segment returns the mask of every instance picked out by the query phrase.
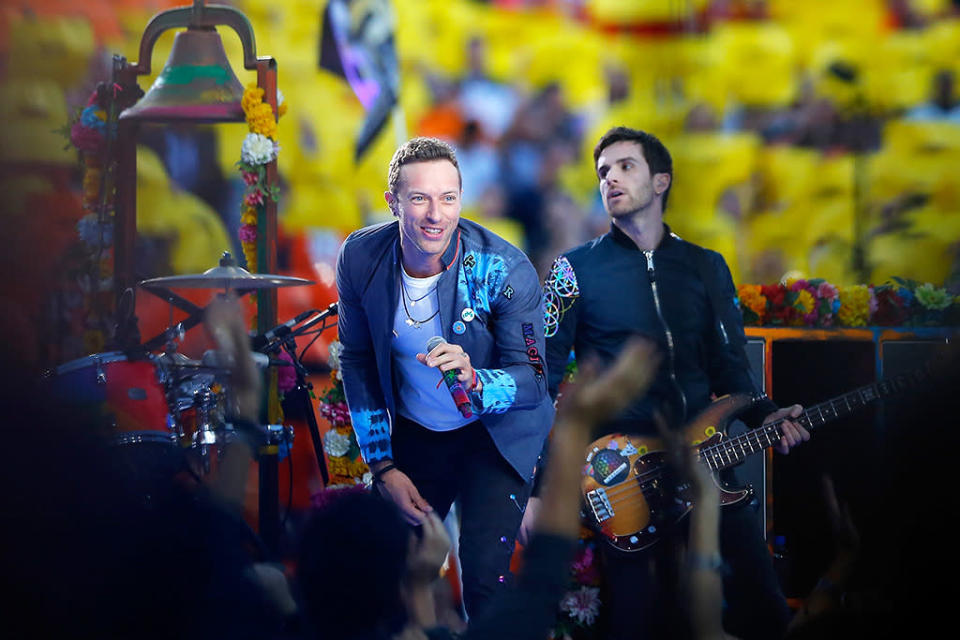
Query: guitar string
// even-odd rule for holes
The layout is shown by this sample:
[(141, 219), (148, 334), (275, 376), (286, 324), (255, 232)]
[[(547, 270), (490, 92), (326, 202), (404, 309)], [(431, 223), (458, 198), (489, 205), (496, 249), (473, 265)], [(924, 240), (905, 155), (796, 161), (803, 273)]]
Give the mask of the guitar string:
[[(705, 464), (713, 471), (721, 470), (721, 467), (714, 468), (710, 461), (719, 457), (724, 465), (730, 465), (730, 454), (738, 455), (742, 452), (744, 443), (750, 443), (750, 436), (756, 437), (758, 444), (763, 444), (759, 439), (759, 434), (751, 431), (700, 450), (699, 457), (700, 463)], [(781, 419), (763, 426), (764, 431), (773, 436), (774, 442), (764, 445), (764, 449), (774, 445), (782, 439), (782, 432), (778, 429), (785, 419)], [(643, 477), (651, 471), (635, 475), (634, 479)], [(607, 495), (616, 495), (616, 491), (607, 491)], [(741, 452), (735, 451), (739, 447)]]
[[(619, 496), (625, 491), (631, 491), (634, 484), (647, 483), (657, 480), (662, 477), (662, 467), (649, 471), (639, 473), (629, 480), (635, 481), (632, 484), (625, 481), (605, 491), (608, 498)], [(732, 441), (728, 441), (725, 443), (721, 443), (700, 451), (699, 456), (699, 463), (704, 464), (711, 468), (711, 471), (719, 470), (712, 467), (709, 462), (706, 454), (711, 452), (716, 456), (722, 456), (722, 452), (718, 451)], [(785, 420), (780, 420), (768, 424), (765, 428), (769, 429), (778, 435), (777, 442), (782, 438), (782, 433), (779, 432), (779, 426)], [(657, 474), (651, 479), (647, 479), (651, 474)], [(622, 484), (630, 484), (623, 488)]]
[[(650, 488), (651, 484), (663, 477), (663, 467), (661, 466), (655, 469), (637, 474), (631, 478), (632, 482), (625, 481), (605, 491), (606, 496), (611, 505), (623, 503), (626, 499), (632, 499), (637, 490), (643, 493)], [(736, 442), (746, 433), (734, 439), (713, 446), (699, 452), (699, 463), (707, 465), (712, 472), (721, 468), (713, 468), (709, 461), (707, 454), (712, 454), (711, 458), (720, 456), (724, 464), (728, 464), (730, 450)], [(777, 436), (776, 441), (782, 440), (782, 434), (779, 430), (779, 426), (786, 420), (780, 419), (763, 427)], [(723, 460), (723, 453), (727, 453), (727, 460)]]
[[(610, 504), (619, 504), (632, 497), (639, 490), (642, 494), (654, 482), (663, 476), (662, 466), (655, 469), (638, 474), (632, 478), (633, 482), (625, 481), (605, 492)], [(742, 447), (744, 442), (748, 443), (751, 435), (757, 436), (757, 443), (762, 444), (759, 439), (759, 435), (752, 430), (735, 437), (702, 450), (698, 453), (699, 463), (705, 464), (713, 471), (728, 467), (713, 468), (708, 459), (708, 454), (713, 458), (720, 457), (725, 465), (729, 465), (729, 454), (731, 449), (735, 449), (738, 444)], [(806, 419), (808, 423), (808, 428), (819, 426), (812, 423), (812, 415), (815, 410), (820, 413), (821, 424), (825, 423), (822, 412), (822, 408), (828, 406), (835, 413), (834, 417), (841, 417), (834, 405), (834, 401), (828, 401), (811, 407), (795, 420), (800, 421)], [(784, 418), (763, 426), (763, 429), (776, 437), (777, 442), (783, 439), (783, 434), (778, 427), (788, 419)], [(861, 398), (864, 405), (869, 404), (873, 399), (865, 401)], [(723, 460), (723, 453), (727, 454), (727, 461)], [(846, 395), (858, 394), (861, 390)], [(764, 449), (775, 445), (767, 444)]]

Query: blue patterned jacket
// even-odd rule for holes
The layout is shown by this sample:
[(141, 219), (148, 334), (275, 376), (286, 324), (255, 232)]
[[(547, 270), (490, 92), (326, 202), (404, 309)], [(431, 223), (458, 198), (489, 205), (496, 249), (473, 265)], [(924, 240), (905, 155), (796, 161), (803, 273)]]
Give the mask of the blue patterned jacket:
[[(460, 218), (457, 231), (442, 259), (445, 269), (438, 282), (439, 316), (445, 340), (463, 347), (482, 382), (482, 394), (470, 393), (474, 412), (487, 429), (501, 454), (523, 478), (530, 478), (553, 419), (553, 407), (547, 391), (541, 284), (533, 267), (523, 252), (474, 222)], [(397, 386), (391, 359), (392, 334), (400, 283), (400, 246), (397, 220), (360, 229), (346, 238), (337, 260), (337, 285), (339, 297), (338, 330), (343, 349), (340, 360), (347, 401), (362, 456), (369, 463), (392, 456), (391, 432), (395, 414), (395, 397)], [(466, 330), (460, 335), (452, 329), (466, 307), (474, 310), (476, 318), (457, 327)]]

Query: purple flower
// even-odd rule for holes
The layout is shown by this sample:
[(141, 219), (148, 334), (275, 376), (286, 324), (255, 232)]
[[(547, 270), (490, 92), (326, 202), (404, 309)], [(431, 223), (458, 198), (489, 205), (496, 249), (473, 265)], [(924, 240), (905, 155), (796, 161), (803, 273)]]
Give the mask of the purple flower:
[(242, 243), (252, 243), (256, 241), (257, 237), (257, 227), (254, 225), (242, 225), (239, 229), (238, 235)]

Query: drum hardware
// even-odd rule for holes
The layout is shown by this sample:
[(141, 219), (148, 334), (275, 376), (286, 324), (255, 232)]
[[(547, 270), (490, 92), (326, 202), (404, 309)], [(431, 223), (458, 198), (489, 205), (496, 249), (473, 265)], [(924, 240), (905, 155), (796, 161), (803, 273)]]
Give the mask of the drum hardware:
[[(155, 278), (138, 283), (140, 287), (170, 304), (170, 320), (166, 330), (138, 345), (125, 343), (127, 350), (95, 354), (61, 365), (46, 378), (67, 401), (92, 406), (103, 419), (101, 425), (108, 429), (112, 443), (135, 447), (148, 443), (161, 443), (177, 456), (186, 455), (188, 466), (200, 476), (208, 474), (229, 445), (241, 435), (228, 421), (229, 368), (220, 365), (215, 356), (197, 361), (176, 350), (185, 333), (202, 322), (206, 309), (174, 293), (171, 288), (218, 289), (241, 296), (260, 290), (312, 284), (310, 280), (278, 275), (251, 273), (237, 266), (227, 251), (217, 267), (200, 274)], [(254, 356), (260, 367), (294, 366), (297, 384), (285, 401), (302, 403), (324, 484), (330, 482), (305, 370), (297, 354), (295, 339), (308, 333), (318, 335), (328, 327), (325, 321), (337, 313), (337, 303), (308, 319), (303, 313), (265, 337), (262, 348)], [(271, 424), (264, 429), (268, 441), (259, 458), (261, 531), (265, 541), (279, 535), (279, 513), (277, 475), (278, 449), (291, 447), (294, 428)], [(292, 363), (273, 356), (282, 348), (291, 356)], [(175, 307), (186, 313), (186, 318), (174, 323)], [(126, 309), (127, 321), (131, 322), (132, 309)], [(155, 452), (149, 451), (147, 460), (151, 460)]]

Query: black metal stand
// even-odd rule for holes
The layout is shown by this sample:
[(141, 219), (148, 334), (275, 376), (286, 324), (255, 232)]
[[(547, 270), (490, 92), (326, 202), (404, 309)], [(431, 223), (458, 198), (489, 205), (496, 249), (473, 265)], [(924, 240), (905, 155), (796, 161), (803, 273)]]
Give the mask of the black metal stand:
[[(286, 397), (292, 397), (294, 404), (302, 409), (309, 429), (316, 459), (325, 487), (329, 482), (329, 474), (323, 452), (322, 442), (314, 412), (311, 394), (312, 385), (306, 380), (307, 372), (297, 355), (295, 338), (314, 326), (337, 313), (337, 306), (334, 302), (327, 309), (308, 320), (299, 328), (260, 349), (262, 353), (269, 354), (282, 348), (290, 355), (296, 372), (296, 386)], [(282, 425), (275, 433), (269, 425), (270, 439), (268, 445), (262, 448), (259, 458), (259, 519), (260, 537), (271, 554), (279, 555), (281, 531), (279, 509), (278, 457), (279, 446), (284, 436)], [(326, 329), (325, 324), (319, 331)]]
[(283, 436), (282, 429), (276, 432), (268, 427), (268, 442), (259, 449), (257, 458), (259, 494), (258, 507), (259, 536), (268, 552), (274, 560), (280, 557), (280, 543), (281, 531), (279, 513), (279, 506), (278, 457), (280, 441)]
[(296, 373), (296, 387), (287, 396), (301, 408), (307, 423), (319, 469), (325, 486), (329, 483), (329, 474), (323, 452), (322, 442), (313, 407), (311, 392), (312, 384), (306, 380), (307, 371), (300, 362), (296, 354), (296, 346), (293, 337), (284, 341), (283, 349), (291, 356)]

